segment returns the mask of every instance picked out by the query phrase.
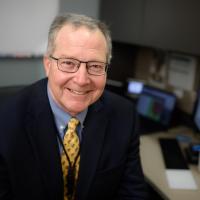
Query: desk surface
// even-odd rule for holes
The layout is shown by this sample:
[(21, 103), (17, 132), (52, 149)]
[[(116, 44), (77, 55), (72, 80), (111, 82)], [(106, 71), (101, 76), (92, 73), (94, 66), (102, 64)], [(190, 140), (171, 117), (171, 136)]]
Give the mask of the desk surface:
[(174, 189), (170, 189), (168, 185), (165, 173), (165, 168), (164, 161), (162, 155), (161, 149), (159, 143), (157, 139), (159, 137), (174, 137), (178, 134), (186, 135), (190, 134), (190, 130), (183, 127), (182, 128), (174, 129), (167, 133), (162, 132), (153, 134), (146, 135), (142, 135), (141, 138), (141, 159), (144, 172), (145, 176), (147, 180), (156, 190), (164, 199), (177, 200), (199, 200), (200, 198), (200, 171), (198, 171), (197, 166), (193, 165), (189, 166), (193, 175), (198, 188), (197, 190), (192, 190)]

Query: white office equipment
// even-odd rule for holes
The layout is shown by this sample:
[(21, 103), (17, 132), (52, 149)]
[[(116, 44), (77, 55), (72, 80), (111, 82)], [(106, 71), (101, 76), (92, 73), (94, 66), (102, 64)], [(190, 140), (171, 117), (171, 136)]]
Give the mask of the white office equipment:
[(167, 169), (166, 171), (166, 175), (169, 187), (172, 189), (187, 189), (194, 190), (198, 189), (191, 171), (190, 170), (174, 169)]

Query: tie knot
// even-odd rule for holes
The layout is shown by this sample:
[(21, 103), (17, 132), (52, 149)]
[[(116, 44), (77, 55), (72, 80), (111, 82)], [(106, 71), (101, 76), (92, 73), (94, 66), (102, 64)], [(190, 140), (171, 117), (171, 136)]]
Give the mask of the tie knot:
[(75, 131), (78, 124), (79, 124), (79, 120), (75, 118), (71, 118), (68, 123), (68, 129), (72, 129), (71, 130)]

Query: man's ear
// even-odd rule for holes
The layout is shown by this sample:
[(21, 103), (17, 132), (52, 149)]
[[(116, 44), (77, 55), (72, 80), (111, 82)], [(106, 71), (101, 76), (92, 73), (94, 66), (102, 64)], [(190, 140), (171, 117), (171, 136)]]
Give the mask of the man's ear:
[(44, 55), (43, 59), (43, 63), (46, 76), (48, 77), (49, 72), (51, 64), (51, 62), (50, 58), (46, 55)]

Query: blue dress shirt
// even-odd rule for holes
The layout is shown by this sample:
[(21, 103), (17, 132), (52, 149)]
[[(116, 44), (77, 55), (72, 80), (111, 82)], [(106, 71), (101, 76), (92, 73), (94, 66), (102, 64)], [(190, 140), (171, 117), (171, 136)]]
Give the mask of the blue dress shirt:
[[(71, 117), (69, 113), (65, 112), (54, 100), (51, 94), (50, 89), (47, 85), (47, 92), (50, 104), (54, 117), (55, 122), (60, 138), (64, 139), (64, 137), (66, 130), (67, 127), (66, 127)], [(82, 129), (84, 128), (83, 123), (85, 119), (87, 113), (87, 109), (77, 115), (76, 118), (80, 121), (80, 125), (78, 127), (78, 135), (81, 142), (82, 134)], [(62, 146), (59, 141), (59, 148), (62, 153)]]

